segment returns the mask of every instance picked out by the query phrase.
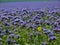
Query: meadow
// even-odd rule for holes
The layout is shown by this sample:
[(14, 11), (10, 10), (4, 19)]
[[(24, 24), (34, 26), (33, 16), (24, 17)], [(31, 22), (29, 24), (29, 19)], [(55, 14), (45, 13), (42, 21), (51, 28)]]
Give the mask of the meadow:
[(19, 10), (18, 8), (16, 9), (9, 9), (11, 10), (1, 9), (0, 12), (0, 45), (60, 45), (60, 9), (58, 8), (51, 9), (47, 8), (46, 10), (46, 8), (42, 9), (36, 9), (30, 10), (32, 9), (26, 9), (26, 8)]

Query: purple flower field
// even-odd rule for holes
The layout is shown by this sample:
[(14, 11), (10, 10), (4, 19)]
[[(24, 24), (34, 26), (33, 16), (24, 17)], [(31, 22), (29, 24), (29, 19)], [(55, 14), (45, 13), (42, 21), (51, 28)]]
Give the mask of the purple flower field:
[(60, 8), (59, 4), (60, 4), (59, 2), (14, 2), (16, 3), (12, 2), (10, 3), (0, 3), (0, 45), (60, 45), (60, 39), (59, 41), (60, 37)]
[(44, 8), (57, 8), (55, 7), (60, 8), (60, 2), (58, 1), (49, 1), (51, 2), (45, 1), (46, 2), (41, 1), (43, 2), (12, 2), (0, 3), (0, 9), (4, 8), (8, 9), (6, 8), (15, 8), (13, 9), (18, 8), (20, 9), (25, 8), (31, 9)]

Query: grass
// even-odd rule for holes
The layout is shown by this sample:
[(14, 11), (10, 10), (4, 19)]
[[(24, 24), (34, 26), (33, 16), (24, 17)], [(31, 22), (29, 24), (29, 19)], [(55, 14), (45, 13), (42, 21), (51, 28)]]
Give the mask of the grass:
[[(15, 32), (15, 34), (19, 34), (21, 37), (18, 39), (14, 39), (16, 40), (18, 44), (23, 45), (28, 45), (26, 44), (35, 45), (33, 44), (37, 45), (41, 45), (41, 42), (47, 42), (48, 45), (60, 45), (60, 39), (59, 41), (60, 37), (60, 34), (56, 34), (58, 33), (54, 34), (57, 36), (57, 40), (51, 41), (53, 42), (48, 42), (47, 38), (48, 40), (48, 36), (44, 34), (43, 35), (43, 30), (41, 33), (40, 31), (40, 36), (36, 35), (37, 36), (32, 35), (31, 39), (30, 36), (27, 34), (31, 32), (32, 33), (33, 33), (31, 28), (30, 30), (29, 28), (29, 31), (26, 27), (22, 28), (19, 26), (17, 28), (16, 26), (17, 32)], [(7, 40), (8, 35), (6, 35), (2, 37), (3, 41), (3, 45), (7, 45), (6, 38)], [(4, 26), (3, 25), (3, 29), (5, 27), (5, 29), (8, 28), (10, 28), (6, 26)], [(8, 30), (13, 30), (14, 27), (9, 27), (11, 28)], [(36, 29), (36, 31), (37, 31), (37, 30)]]

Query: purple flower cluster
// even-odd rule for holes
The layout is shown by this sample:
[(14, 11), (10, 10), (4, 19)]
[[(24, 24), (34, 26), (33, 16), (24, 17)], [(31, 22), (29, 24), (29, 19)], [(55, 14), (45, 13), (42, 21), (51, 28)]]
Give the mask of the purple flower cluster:
[(54, 25), (55, 26), (53, 30), (56, 32), (60, 32), (60, 19), (57, 19)]
[(56, 37), (52, 31), (47, 29), (43, 29), (44, 33), (45, 34), (49, 36), (48, 41), (56, 40)]

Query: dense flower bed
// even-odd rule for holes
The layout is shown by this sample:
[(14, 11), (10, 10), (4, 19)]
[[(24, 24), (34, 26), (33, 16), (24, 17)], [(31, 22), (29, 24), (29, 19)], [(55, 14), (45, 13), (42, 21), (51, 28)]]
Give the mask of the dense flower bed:
[(13, 9), (8, 10), (4, 9), (1, 9), (0, 12), (0, 45), (60, 45), (60, 39), (59, 41), (60, 37), (60, 12), (57, 10), (60, 10), (60, 9), (56, 9), (58, 8), (54, 9), (39, 9), (35, 10), (31, 9), (24, 9), (20, 10), (16, 9), (17, 10)]

